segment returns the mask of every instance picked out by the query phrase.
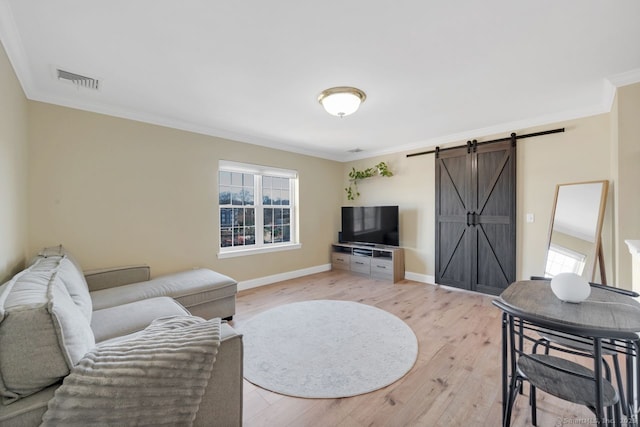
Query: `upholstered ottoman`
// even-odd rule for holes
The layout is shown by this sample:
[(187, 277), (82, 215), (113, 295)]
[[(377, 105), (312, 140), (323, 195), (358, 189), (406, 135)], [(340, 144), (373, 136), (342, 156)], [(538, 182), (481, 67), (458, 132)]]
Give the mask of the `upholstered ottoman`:
[[(237, 291), (237, 282), (228, 276), (206, 269), (195, 269), (162, 276), (149, 280), (149, 266), (138, 266), (114, 269), (85, 272), (85, 277), (89, 287), (94, 311), (146, 299), (158, 297), (171, 297), (183, 306), (193, 315), (208, 319), (215, 317), (230, 319), (235, 313), (235, 299)], [(130, 282), (137, 279), (135, 283)]]

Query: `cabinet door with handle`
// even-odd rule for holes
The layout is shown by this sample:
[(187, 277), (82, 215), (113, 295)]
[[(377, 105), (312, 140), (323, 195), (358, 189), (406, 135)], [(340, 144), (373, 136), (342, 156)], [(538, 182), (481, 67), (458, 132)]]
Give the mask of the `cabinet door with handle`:
[(385, 259), (373, 258), (371, 262), (371, 276), (378, 279), (385, 280), (393, 280), (394, 267), (392, 261)]
[(355, 272), (369, 275), (371, 271), (371, 258), (363, 256), (351, 255), (351, 271)]

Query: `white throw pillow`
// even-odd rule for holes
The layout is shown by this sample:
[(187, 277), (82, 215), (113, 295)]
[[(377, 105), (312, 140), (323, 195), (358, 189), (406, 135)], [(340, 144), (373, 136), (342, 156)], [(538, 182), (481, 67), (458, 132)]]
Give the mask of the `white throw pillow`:
[(95, 346), (95, 340), (89, 322), (81, 307), (75, 303), (63, 279), (68, 268), (69, 261), (64, 257), (38, 258), (28, 269), (19, 273), (0, 288), (0, 390), (5, 404), (34, 393), (58, 381), (69, 373), (70, 369), (90, 350)]
[(40, 250), (34, 261), (40, 258), (59, 257), (63, 257), (68, 260), (62, 265), (59, 273), (73, 300), (81, 309), (83, 313), (90, 323), (93, 309), (92, 302), (86, 280), (80, 265), (73, 255), (62, 245), (57, 246), (47, 247)]

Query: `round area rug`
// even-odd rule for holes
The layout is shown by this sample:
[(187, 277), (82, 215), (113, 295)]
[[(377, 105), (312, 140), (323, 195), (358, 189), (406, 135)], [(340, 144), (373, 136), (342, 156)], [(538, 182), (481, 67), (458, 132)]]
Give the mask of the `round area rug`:
[(389, 385), (404, 376), (413, 366), (417, 357), (418, 347), (416, 336), (407, 324), (397, 317), (378, 308), (349, 301), (316, 300), (283, 305), (256, 315), (237, 329), (243, 334), (244, 352), (244, 377), (250, 382), (260, 387), (286, 395), (309, 398), (333, 398), (353, 396), (370, 392)]

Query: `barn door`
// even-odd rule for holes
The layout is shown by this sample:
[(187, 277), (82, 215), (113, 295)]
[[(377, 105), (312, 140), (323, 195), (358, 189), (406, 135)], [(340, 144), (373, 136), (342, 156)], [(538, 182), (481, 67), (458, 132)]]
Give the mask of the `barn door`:
[(515, 235), (516, 181), (515, 138), (510, 141), (484, 145), (470, 144), (465, 148), (439, 153), (436, 158), (436, 283), (497, 295), (515, 280)]
[(464, 147), (436, 154), (435, 178), (436, 190), (436, 199), (435, 203), (436, 213), (436, 250), (435, 254), (436, 270), (436, 283), (448, 285), (471, 290), (471, 230), (468, 223), (471, 210), (472, 201), (470, 197), (471, 189), (471, 158)]

